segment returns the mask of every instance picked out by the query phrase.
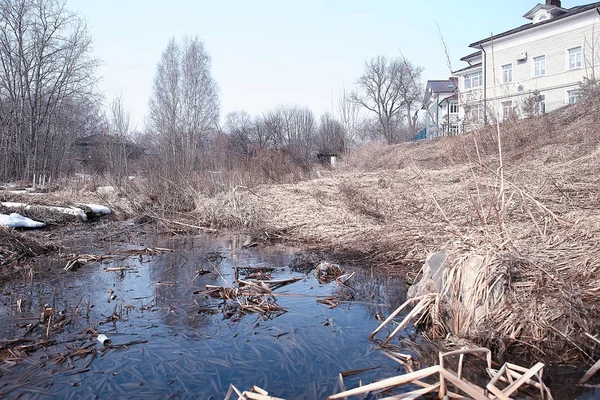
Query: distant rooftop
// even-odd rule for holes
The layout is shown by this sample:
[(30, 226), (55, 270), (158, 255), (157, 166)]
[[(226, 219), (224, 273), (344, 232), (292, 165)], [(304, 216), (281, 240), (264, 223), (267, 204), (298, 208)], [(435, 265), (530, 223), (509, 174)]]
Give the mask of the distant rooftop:
[(487, 42), (509, 36), (513, 34), (525, 31), (529, 29), (550, 24), (563, 19), (600, 7), (600, 2), (596, 2), (590, 4), (574, 7), (567, 9), (561, 9), (566, 11), (559, 15), (554, 16), (553, 18), (535, 23), (529, 23), (521, 26), (473, 43), (469, 45), (469, 47), (476, 48)]
[(427, 103), (431, 97), (433, 93), (452, 93), (456, 91), (458, 86), (457, 79), (458, 78), (452, 77), (446, 80), (429, 80), (426, 86), (424, 103)]

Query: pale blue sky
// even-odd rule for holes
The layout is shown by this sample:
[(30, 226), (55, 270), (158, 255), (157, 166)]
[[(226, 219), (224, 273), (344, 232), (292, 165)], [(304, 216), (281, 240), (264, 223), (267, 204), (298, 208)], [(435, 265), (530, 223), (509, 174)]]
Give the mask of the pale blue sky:
[[(100, 88), (108, 101), (117, 93), (122, 93), (123, 99), (139, 130), (143, 127), (157, 62), (171, 37), (180, 39), (187, 35), (199, 35), (212, 59), (212, 73), (219, 86), (222, 116), (233, 110), (245, 110), (252, 114), (257, 114), (281, 104), (308, 106), (318, 115), (331, 110), (343, 87), (351, 88), (363, 70), (365, 60), (378, 55), (399, 56), (401, 51), (410, 61), (425, 68), (423, 80), (448, 78), (449, 72), (437, 27), (438, 23), (447, 42), (454, 70), (463, 66), (459, 59), (472, 51), (467, 45), (490, 35), (507, 30), (527, 22), (522, 16), (538, 2), (527, 0), (432, 0), (428, 1), (384, 0), (289, 0), (67, 0), (68, 7), (85, 18), (94, 41), (94, 53), (102, 60)], [(562, 6), (568, 8), (592, 1), (564, 0)]]

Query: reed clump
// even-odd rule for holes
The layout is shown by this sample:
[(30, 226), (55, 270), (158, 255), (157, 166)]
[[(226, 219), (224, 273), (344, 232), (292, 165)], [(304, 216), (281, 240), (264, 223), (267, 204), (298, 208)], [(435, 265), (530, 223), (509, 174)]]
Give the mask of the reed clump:
[(8, 267), (12, 266), (25, 259), (34, 257), (58, 249), (58, 247), (49, 243), (45, 243), (38, 239), (29, 235), (23, 234), (13, 229), (0, 226), (0, 276), (4, 275), (8, 273)]

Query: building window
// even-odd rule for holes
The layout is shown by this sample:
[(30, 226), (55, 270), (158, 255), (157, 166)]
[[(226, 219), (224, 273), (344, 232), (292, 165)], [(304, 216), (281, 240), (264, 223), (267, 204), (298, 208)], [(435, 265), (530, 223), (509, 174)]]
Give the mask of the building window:
[(472, 123), (479, 122), (483, 122), (484, 120), (484, 110), (483, 105), (479, 103), (479, 104), (468, 106), (465, 107), (465, 114), (467, 121), (468, 122)]
[(485, 112), (484, 108), (482, 104), (478, 104), (475, 109), (477, 122), (478, 121), (479, 121), (483, 122), (485, 118)]
[(573, 104), (577, 102), (579, 98), (579, 90), (575, 89), (571, 90), (568, 90), (567, 93), (567, 104)]
[(465, 83), (464, 85), (465, 89), (469, 89), (476, 88), (482, 86), (482, 72), (480, 71), (465, 76)]
[(507, 83), (511, 83), (513, 80), (513, 73), (512, 64), (502, 65), (502, 83), (506, 84)]
[(538, 96), (539, 108), (539, 113), (541, 114), (545, 114), (546, 110), (546, 102), (545, 95), (541, 94)]
[(507, 120), (511, 117), (513, 110), (512, 105), (512, 101), (501, 102), (502, 108), (502, 116), (503, 120)]
[(568, 69), (577, 69), (582, 67), (582, 50), (581, 46), (573, 48), (567, 50), (568, 58)]
[(546, 64), (545, 55), (543, 56), (534, 57), (534, 64), (533, 62), (534, 68), (534, 77), (537, 77), (542, 76), (546, 74)]
[(459, 128), (458, 124), (451, 124), (449, 128), (449, 134), (454, 135), (458, 134), (459, 132)]
[(457, 102), (450, 102), (449, 105), (449, 113), (452, 114), (458, 114), (459, 110), (459, 107)]

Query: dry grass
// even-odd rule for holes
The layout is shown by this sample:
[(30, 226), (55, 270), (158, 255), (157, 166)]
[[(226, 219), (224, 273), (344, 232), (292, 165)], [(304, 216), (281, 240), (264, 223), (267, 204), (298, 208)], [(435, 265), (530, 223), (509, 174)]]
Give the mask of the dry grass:
[(484, 296), (488, 309), (485, 317), (468, 319), (457, 333), (502, 349), (524, 348), (536, 354), (560, 360), (592, 359), (599, 351), (584, 333), (600, 333), (600, 318), (597, 305), (600, 301), (600, 282), (597, 277), (600, 269), (600, 217), (596, 211), (600, 205), (600, 134), (597, 130), (599, 105), (585, 106), (578, 105), (538, 118), (500, 126), (504, 168), (500, 169), (496, 129), (490, 128), (468, 135), (386, 147), (368, 146), (350, 154), (339, 170), (321, 173), (321, 178), (294, 184), (260, 186), (254, 189), (237, 188), (213, 197), (197, 198), (197, 224), (216, 227), (242, 227), (335, 249), (364, 253), (375, 264), (393, 273), (405, 273), (404, 266), (416, 260), (424, 260), (429, 252), (444, 250), (450, 254), (449, 269), (460, 267), (472, 255), (484, 258), (485, 268), (477, 280), (486, 294), (499, 278), (504, 284), (500, 303)]
[(29, 236), (8, 228), (0, 227), (0, 278), (8, 275), (13, 271), (8, 267), (15, 266), (24, 259), (33, 257), (58, 249), (53, 245), (45, 243), (33, 237)]

